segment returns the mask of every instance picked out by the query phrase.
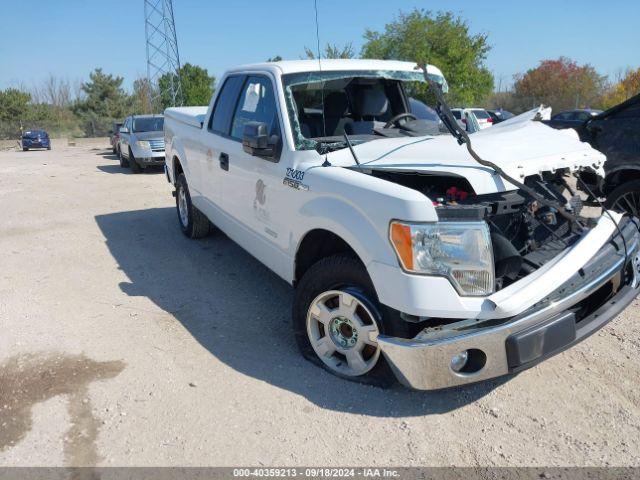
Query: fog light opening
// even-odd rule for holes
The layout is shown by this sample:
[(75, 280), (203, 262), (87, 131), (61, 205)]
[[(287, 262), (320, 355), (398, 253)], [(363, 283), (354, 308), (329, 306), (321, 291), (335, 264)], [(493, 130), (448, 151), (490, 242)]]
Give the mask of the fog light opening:
[(454, 355), (451, 361), (451, 369), (457, 373), (461, 372), (467, 363), (468, 359), (468, 351), (466, 350), (458, 354)]
[(482, 350), (476, 349), (469, 349), (453, 356), (451, 362), (451, 368), (455, 373), (464, 374), (471, 374), (479, 372), (486, 364), (487, 359), (486, 355)]

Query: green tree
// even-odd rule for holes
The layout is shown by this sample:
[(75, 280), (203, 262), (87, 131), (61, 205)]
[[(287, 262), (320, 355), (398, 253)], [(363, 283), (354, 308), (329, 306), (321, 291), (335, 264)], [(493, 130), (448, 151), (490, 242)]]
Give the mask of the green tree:
[[(179, 74), (182, 87), (182, 104), (188, 106), (207, 105), (213, 95), (215, 82), (215, 77), (209, 75), (207, 69), (186, 62), (180, 69)], [(162, 109), (172, 106), (173, 102), (169, 94), (171, 81), (176, 78), (174, 74), (166, 74), (160, 77), (158, 84), (161, 92), (161, 105)]]
[[(355, 57), (355, 53), (351, 42), (350, 42), (341, 47), (336, 44), (331, 44), (327, 43), (322, 54), (322, 58), (329, 59), (350, 59)], [(310, 48), (305, 46), (304, 49), (305, 51), (304, 58), (309, 59), (316, 59), (316, 53)]]
[(131, 100), (122, 87), (123, 78), (103, 73), (102, 69), (97, 68), (90, 74), (88, 82), (82, 83), (81, 89), (85, 96), (74, 105), (74, 111), (81, 120), (86, 135), (93, 136), (99, 136), (106, 135), (113, 121), (123, 119), (131, 110)]
[(522, 74), (515, 75), (514, 94), (523, 106), (531, 107), (541, 104), (550, 105), (555, 111), (584, 107), (594, 107), (599, 106), (603, 92), (605, 77), (599, 75), (595, 69), (589, 64), (580, 66), (574, 61), (565, 57), (561, 57), (555, 60), (542, 60), (538, 66)]
[(0, 120), (5, 121), (15, 121), (25, 117), (31, 100), (31, 95), (16, 88), (9, 88), (0, 92)]
[(154, 108), (151, 100), (154, 95), (154, 91), (147, 78), (137, 78), (133, 84), (133, 92), (131, 100), (133, 111), (137, 114), (150, 114), (154, 113)]
[[(441, 69), (449, 84), (449, 98), (451, 104), (468, 105), (481, 103), (493, 90), (493, 77), (484, 64), (487, 55), (491, 48), (488, 43), (486, 34), (471, 35), (466, 21), (450, 12), (440, 12), (436, 14), (429, 11), (416, 9), (408, 13), (400, 13), (396, 19), (385, 26), (384, 32), (369, 30), (364, 33), (365, 43), (362, 50), (362, 58), (391, 59), (431, 64)], [(416, 86), (416, 92), (410, 92), (426, 101), (432, 100), (425, 85)]]
[(28, 121), (30, 107), (31, 95), (28, 93), (15, 88), (8, 88), (0, 92), (0, 138), (15, 138), (19, 136), (23, 127)]
[(279, 56), (281, 55), (276, 55), (276, 56), (268, 58), (266, 61), (267, 62), (278, 62), (283, 60), (283, 57)]

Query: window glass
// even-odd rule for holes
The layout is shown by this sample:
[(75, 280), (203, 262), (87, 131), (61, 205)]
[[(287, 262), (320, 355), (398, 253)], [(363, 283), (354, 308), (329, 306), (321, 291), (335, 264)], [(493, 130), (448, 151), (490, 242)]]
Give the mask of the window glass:
[(164, 117), (138, 117), (133, 120), (133, 132), (147, 132), (162, 131), (164, 124)]
[(592, 116), (590, 113), (586, 112), (578, 112), (576, 115), (576, 120), (581, 121), (585, 121), (592, 117)]
[(212, 116), (211, 116), (208, 127), (211, 131), (222, 134), (227, 135), (229, 131), (230, 120), (234, 110), (240, 89), (241, 89), (244, 77), (242, 76), (231, 76), (226, 79), (216, 100)]
[(473, 112), (473, 113), (477, 119), (486, 119), (490, 118), (490, 116), (485, 110), (475, 109), (471, 111)]
[(236, 108), (235, 114), (232, 122), (231, 137), (237, 139), (241, 139), (244, 132), (244, 126), (249, 122), (253, 121), (266, 123), (268, 132), (273, 135), (277, 126), (277, 112), (273, 89), (271, 83), (268, 78), (255, 76), (248, 78), (244, 86)]
[(458, 120), (462, 119), (461, 118), (461, 111), (457, 110), (452, 110), (453, 116)]

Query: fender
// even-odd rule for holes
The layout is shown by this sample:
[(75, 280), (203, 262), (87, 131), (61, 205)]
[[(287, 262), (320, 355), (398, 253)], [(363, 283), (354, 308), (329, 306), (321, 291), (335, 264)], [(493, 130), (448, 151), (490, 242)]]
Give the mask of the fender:
[(187, 157), (180, 137), (174, 136), (171, 140), (171, 146), (165, 161), (166, 161), (169, 173), (172, 179), (172, 183), (175, 184), (176, 179), (174, 158), (178, 158), (188, 182), (191, 179), (190, 162), (184, 161)]
[[(391, 221), (397, 219), (408, 221), (431, 222), (439, 219), (431, 201), (420, 192), (364, 173), (341, 167), (329, 168), (309, 168), (308, 180), (312, 197), (301, 205), (297, 217), (304, 220), (293, 227), (291, 251), (294, 258), (303, 239), (311, 230), (322, 229), (330, 231), (344, 240), (356, 253), (367, 268), (373, 261), (395, 267), (399, 267), (397, 257), (389, 239), (389, 226)], [(371, 277), (377, 289), (377, 283), (384, 280)], [(314, 195), (316, 189), (323, 194)], [(292, 279), (295, 268), (293, 264), (292, 269)]]

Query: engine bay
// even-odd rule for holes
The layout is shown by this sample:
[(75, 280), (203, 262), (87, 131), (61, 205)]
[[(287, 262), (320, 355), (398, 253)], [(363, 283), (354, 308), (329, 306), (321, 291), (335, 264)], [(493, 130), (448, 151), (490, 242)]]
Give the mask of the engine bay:
[[(466, 179), (461, 177), (373, 170), (372, 175), (419, 191), (432, 201), (441, 221), (487, 221), (491, 235), (495, 267), (496, 291), (501, 289), (534, 272), (581, 238), (582, 230), (559, 213), (556, 209), (540, 204), (537, 200), (521, 190), (510, 191), (484, 195), (476, 195)], [(567, 206), (568, 210), (577, 215), (582, 209), (581, 199), (567, 181), (570, 175), (565, 169), (525, 178), (524, 184), (546, 198)], [(592, 218), (585, 227), (591, 228), (595, 223)]]

